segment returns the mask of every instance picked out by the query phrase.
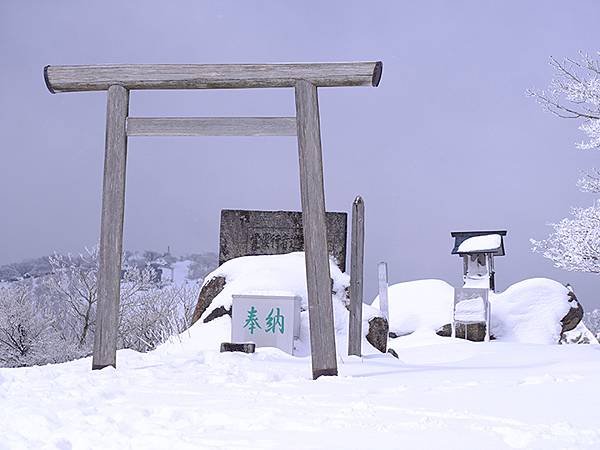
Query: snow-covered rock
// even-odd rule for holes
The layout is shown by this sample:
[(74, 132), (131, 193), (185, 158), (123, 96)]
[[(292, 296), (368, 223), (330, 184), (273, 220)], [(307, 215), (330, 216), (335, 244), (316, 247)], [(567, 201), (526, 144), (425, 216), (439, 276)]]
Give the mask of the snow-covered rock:
[(588, 328), (582, 320), (574, 329), (563, 333), (560, 343), (563, 344), (598, 344), (599, 342), (597, 338)]
[[(310, 347), (305, 263), (303, 251), (281, 255), (266, 255), (241, 257), (227, 261), (205, 278), (195, 316), (197, 322), (192, 326), (192, 330), (217, 322), (228, 331), (231, 326), (230, 314), (233, 294), (289, 295), (301, 297), (301, 322), (300, 337), (295, 343), (295, 355), (309, 355)], [(342, 273), (334, 261), (330, 259), (330, 274), (333, 281), (332, 296), (336, 338), (338, 350), (343, 352), (347, 348), (348, 316), (346, 292), (349, 286), (349, 275)], [(364, 304), (363, 311), (363, 349), (367, 353), (375, 349), (368, 343), (377, 341), (371, 336), (367, 341), (367, 335), (370, 330), (369, 322), (375, 317), (382, 316), (377, 308)], [(216, 296), (202, 296), (207, 289), (211, 289)], [(215, 342), (213, 346), (218, 347), (221, 341)]]
[(492, 316), (491, 333), (496, 339), (504, 341), (544, 344), (558, 343), (561, 337), (562, 327), (561, 321), (567, 314), (571, 308), (569, 290), (564, 286), (556, 281), (544, 278), (536, 278), (522, 281), (510, 286), (506, 291), (490, 296)]

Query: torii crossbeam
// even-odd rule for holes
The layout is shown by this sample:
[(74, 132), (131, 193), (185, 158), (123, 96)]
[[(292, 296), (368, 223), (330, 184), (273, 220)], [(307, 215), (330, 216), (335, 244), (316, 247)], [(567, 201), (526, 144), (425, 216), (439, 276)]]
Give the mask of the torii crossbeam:
[[(50, 93), (107, 90), (106, 133), (100, 240), (97, 314), (92, 369), (116, 366), (116, 354), (125, 196), (127, 141), (129, 136), (297, 136), (299, 153), (300, 178), (308, 299), (313, 379), (323, 375), (337, 375), (337, 367), (329, 263), (326, 236), (324, 188), (317, 87), (378, 86), (382, 72), (382, 62), (350, 62), (350, 63), (187, 65), (124, 65), (48, 66), (44, 67), (44, 78)], [(213, 89), (236, 88), (277, 88), (295, 88), (296, 117), (186, 118), (128, 118), (130, 89)]]

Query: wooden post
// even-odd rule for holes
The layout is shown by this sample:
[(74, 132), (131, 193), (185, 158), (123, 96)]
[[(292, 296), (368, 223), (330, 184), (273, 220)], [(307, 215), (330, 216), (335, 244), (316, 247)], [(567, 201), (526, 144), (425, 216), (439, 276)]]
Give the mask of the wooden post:
[(116, 367), (117, 334), (119, 307), (125, 192), (126, 164), (127, 148), (126, 121), (128, 113), (129, 91), (120, 85), (113, 85), (108, 88), (105, 145), (105, 151), (99, 260), (97, 313), (92, 368), (99, 369), (109, 366)]
[(352, 212), (351, 248), (350, 299), (348, 349), (348, 355), (352, 355), (361, 356), (362, 328), (363, 283), (364, 243), (364, 202), (361, 196), (357, 196), (353, 203)]
[(380, 309), (383, 314), (385, 319), (389, 321), (388, 291), (388, 270), (386, 262), (380, 262), (378, 266), (379, 295), (379, 303)]
[(300, 174), (302, 212), (308, 299), (313, 380), (322, 375), (337, 375), (337, 368), (329, 262), (326, 234), (324, 188), (317, 87), (308, 81), (298, 80), (295, 86), (295, 93)]

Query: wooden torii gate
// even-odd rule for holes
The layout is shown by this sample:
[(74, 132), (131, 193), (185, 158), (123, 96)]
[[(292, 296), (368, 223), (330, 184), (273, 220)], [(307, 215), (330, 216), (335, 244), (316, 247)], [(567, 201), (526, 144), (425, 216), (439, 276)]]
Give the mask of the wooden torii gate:
[[(329, 265), (326, 237), (324, 189), (317, 87), (378, 86), (382, 73), (382, 62), (352, 62), (348, 63), (187, 65), (124, 65), (48, 66), (44, 67), (44, 78), (50, 93), (107, 90), (107, 110), (99, 262), (97, 314), (92, 369), (116, 366), (116, 355), (125, 195), (127, 140), (130, 136), (297, 136), (298, 141), (301, 191), (313, 378), (323, 375), (337, 375), (337, 367)], [(226, 88), (295, 88), (296, 117), (148, 118), (128, 117), (130, 89), (221, 89)]]

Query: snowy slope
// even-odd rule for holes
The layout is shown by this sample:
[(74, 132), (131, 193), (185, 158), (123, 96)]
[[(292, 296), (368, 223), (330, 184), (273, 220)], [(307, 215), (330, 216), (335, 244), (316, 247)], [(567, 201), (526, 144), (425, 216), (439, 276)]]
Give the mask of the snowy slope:
[(529, 345), (509, 343), (474, 343), (419, 333), (393, 341), (401, 360), (382, 354), (363, 358), (345, 357), (338, 359), (340, 376), (310, 380), (310, 358), (295, 358), (273, 349), (258, 349), (257, 354), (223, 354), (203, 349), (193, 332), (146, 355), (124, 350), (118, 353), (118, 370), (91, 371), (90, 358), (65, 364), (19, 369), (0, 369), (0, 449), (206, 449), (415, 448), (470, 448), (587, 449), (600, 448), (600, 423), (596, 414), (600, 407), (600, 392), (597, 388), (600, 359), (600, 346)]
[[(389, 344), (398, 354), (400, 359), (376, 352), (363, 341), (364, 357), (346, 357), (346, 313), (340, 292), (348, 280), (332, 266), (339, 376), (311, 380), (311, 364), (306, 345), (298, 357), (270, 348), (258, 348), (256, 354), (218, 353), (220, 343), (230, 339), (230, 317), (224, 316), (205, 324), (199, 321), (187, 331), (146, 355), (129, 350), (118, 351), (118, 369), (91, 370), (91, 358), (49, 366), (0, 370), (0, 449), (280, 449), (429, 448), (462, 449), (467, 448), (600, 449), (600, 391), (597, 387), (600, 364), (600, 345), (540, 345), (497, 341), (478, 343), (436, 336), (433, 329), (444, 317), (451, 288), (440, 280), (417, 282), (390, 290), (403, 302), (413, 306), (405, 310), (433, 312), (433, 319), (417, 314), (402, 324), (402, 314), (394, 313), (390, 295), (390, 310), (398, 330), (416, 329), (411, 335), (390, 340)], [(287, 292), (305, 296), (303, 261), (301, 253), (274, 257), (256, 257), (243, 263), (245, 270), (233, 263), (220, 269), (229, 282), (217, 304), (227, 305), (233, 291), (255, 289)], [(548, 318), (563, 312), (559, 286), (536, 279), (506, 291), (515, 298), (539, 289), (534, 284), (542, 282), (547, 295), (539, 295), (538, 307), (555, 294), (559, 297), (547, 307)], [(527, 311), (512, 305), (508, 299), (506, 317), (528, 317)], [(304, 315), (300, 342), (308, 342), (308, 322)], [(524, 336), (518, 329), (506, 339)], [(368, 315), (377, 311), (372, 307), (364, 307)], [(554, 333), (542, 327), (540, 334)]]

